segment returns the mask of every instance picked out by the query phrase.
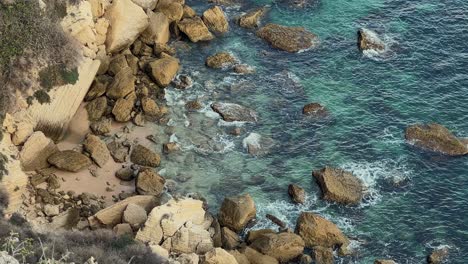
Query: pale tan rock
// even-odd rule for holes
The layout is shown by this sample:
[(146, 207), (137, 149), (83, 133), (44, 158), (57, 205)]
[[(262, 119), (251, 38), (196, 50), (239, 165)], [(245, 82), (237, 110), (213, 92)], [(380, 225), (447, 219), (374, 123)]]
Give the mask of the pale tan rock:
[(167, 17), (162, 12), (158, 12), (146, 11), (149, 18), (149, 25), (145, 31), (141, 34), (141, 40), (147, 44), (151, 44), (158, 43), (166, 44), (169, 40), (170, 36), (169, 25), (169, 21)]
[(109, 98), (116, 99), (122, 98), (135, 91), (135, 81), (136, 79), (131, 68), (129, 67), (125, 67), (119, 71), (115, 76), (114, 80), (112, 82), (109, 86), (106, 94)]
[(230, 197), (226, 197), (223, 202), (220, 209), (219, 216), (219, 221), (222, 226), (225, 226), (236, 232), (240, 232), (247, 224), (247, 223), (255, 218), (256, 214), (256, 208), (254, 202), (252, 198), (248, 193), (243, 195), (236, 196)]
[(170, 258), (169, 257), (169, 251), (161, 246), (157, 244), (151, 243), (148, 245), (150, 249), (153, 253), (166, 259)]
[(105, 16), (109, 20), (110, 28), (108, 31), (106, 42), (107, 51), (110, 53), (115, 53), (129, 47), (146, 28), (149, 24), (149, 20), (144, 10), (139, 6), (135, 4), (130, 0), (114, 0), (114, 2), (106, 12)]
[(117, 236), (128, 235), (134, 236), (133, 235), (133, 231), (131, 225), (127, 223), (121, 223), (123, 224), (118, 224), (113, 228), (114, 234), (115, 232)]
[(238, 264), (236, 258), (223, 249), (221, 248), (215, 248), (205, 254), (205, 263), (208, 264)]
[(83, 154), (76, 151), (70, 150), (66, 150), (64, 151), (58, 151), (52, 154), (47, 160), (51, 165), (53, 165), (59, 169), (72, 172), (77, 172), (81, 170), (90, 166), (91, 165), (91, 161), (88, 157)]
[(12, 137), (12, 141), (14, 145), (20, 145), (22, 144), (33, 134), (34, 130), (34, 124), (30, 122), (26, 121), (24, 122), (19, 122), (16, 126), (16, 130)]
[(133, 226), (138, 226), (143, 224), (147, 219), (147, 213), (145, 209), (141, 206), (136, 204), (132, 203), (128, 204), (124, 212), (123, 213), (123, 217), (122, 219), (124, 223), (127, 223)]
[(279, 264), (278, 260), (270, 256), (265, 255), (255, 250), (250, 247), (247, 247), (240, 252), (242, 253), (247, 257), (251, 264)]
[(284, 233), (275, 234), (271, 233), (262, 235), (253, 241), (250, 246), (255, 249), (264, 254), (275, 258), (281, 262), (288, 262), (296, 258), (303, 253), (304, 247), (305, 245), (303, 239), (299, 236), (293, 233), (284, 232)]
[(237, 250), (229, 250), (228, 253), (235, 257), (236, 261), (240, 264), (250, 264), (250, 262), (246, 255), (245, 255), (241, 253)]
[(159, 116), (161, 112), (158, 105), (157, 104), (154, 100), (148, 97), (145, 97), (141, 99), (141, 105), (143, 110), (146, 115), (151, 116)]
[(98, 50), (99, 48), (99, 46), (105, 44), (106, 39), (107, 37), (107, 33), (109, 26), (109, 21), (105, 18), (100, 18), (96, 21), (95, 25), (96, 33), (96, 45), (98, 45)]
[(182, 4), (175, 1), (161, 0), (160, 0), (157, 5), (156, 11), (161, 12), (166, 16), (169, 21), (169, 22), (180, 21), (182, 18), (184, 13)]
[(196, 16), (197, 15), (195, 11), (189, 6), (188, 5), (184, 5), (183, 9), (184, 13), (183, 14), (183, 18), (192, 18)]
[(106, 9), (108, 8), (110, 4), (110, 0), (88, 0), (89, 4), (90, 2), (92, 14), (94, 18), (98, 18), (102, 17), (105, 13)]
[(168, 86), (175, 76), (179, 68), (179, 61), (172, 57), (166, 57), (153, 61), (148, 64), (152, 78), (154, 79), (159, 86), (164, 87)]
[(266, 8), (260, 8), (253, 10), (241, 16), (238, 21), (240, 26), (246, 28), (253, 28), (258, 27), (261, 17), (265, 14), (266, 10)]
[(209, 30), (200, 17), (195, 17), (191, 18), (185, 18), (181, 21), (177, 23), (178, 27), (192, 42), (207, 41), (212, 40), (214, 37), (212, 33)]
[(158, 0), (132, 0), (134, 3), (146, 10), (151, 10), (155, 9), (156, 6), (158, 2)]
[(57, 151), (58, 149), (54, 142), (50, 139), (45, 136), (42, 132), (36, 131), (31, 135), (25, 143), (20, 153), (20, 159), (22, 167), (25, 171), (29, 171), (36, 170), (49, 167), (50, 166), (47, 161), (48, 157)]
[(119, 122), (128, 122), (131, 118), (131, 113), (133, 109), (133, 107), (135, 103), (135, 99), (132, 97), (128, 98), (119, 98), (116, 102), (112, 110), (112, 114), (114, 115), (116, 121)]
[(219, 34), (226, 33), (229, 29), (229, 25), (227, 20), (226, 15), (222, 9), (218, 6), (214, 6), (204, 12), (202, 17), (203, 21), (208, 27), (210, 30), (216, 33), (221, 33)]
[(184, 254), (180, 254), (176, 259), (180, 264), (198, 264), (200, 261), (200, 259), (198, 255), (194, 253), (189, 253), (191, 254), (182, 253)]
[(213, 242), (209, 232), (200, 226), (196, 225), (191, 225), (190, 227), (182, 226), (172, 237), (172, 246), (171, 248), (172, 252), (181, 253), (191, 253), (204, 254), (212, 249), (213, 249)]

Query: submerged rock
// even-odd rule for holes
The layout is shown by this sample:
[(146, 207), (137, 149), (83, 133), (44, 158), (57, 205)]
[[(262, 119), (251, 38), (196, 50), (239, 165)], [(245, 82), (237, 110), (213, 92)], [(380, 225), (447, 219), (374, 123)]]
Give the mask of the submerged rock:
[(303, 253), (304, 247), (305, 245), (303, 239), (299, 236), (293, 233), (283, 232), (285, 233), (273, 234), (271, 233), (262, 235), (258, 238), (254, 240), (250, 246), (253, 248), (266, 255), (271, 256), (283, 263), (288, 262), (296, 258)]
[(327, 167), (313, 172), (313, 176), (316, 180), (320, 187), (322, 191), (322, 198), (326, 200), (335, 202), (343, 204), (357, 204), (361, 201), (363, 194), (363, 186), (361, 180), (355, 176), (353, 174), (340, 169)]
[(254, 111), (246, 107), (237, 104), (231, 103), (216, 102), (211, 105), (212, 109), (219, 114), (220, 114), (223, 120), (229, 122), (237, 121), (246, 122), (257, 122), (257, 113)]
[(208, 57), (206, 61), (206, 65), (211, 68), (224, 68), (229, 67), (235, 64), (237, 60), (236, 59), (233, 55), (228, 52), (220, 52)]
[(161, 159), (160, 158), (159, 154), (158, 154), (142, 145), (139, 144), (135, 146), (133, 150), (130, 158), (133, 163), (143, 166), (154, 167), (158, 167), (160, 164)]
[(379, 260), (375, 260), (374, 264), (397, 264), (396, 262), (392, 260), (378, 259)]
[(236, 232), (239, 232), (244, 229), (247, 224), (256, 217), (256, 210), (254, 202), (252, 198), (248, 193), (243, 195), (236, 196), (230, 197), (226, 197), (222, 203), (218, 217), (220, 225), (227, 227)]
[(315, 47), (318, 43), (318, 38), (317, 36), (301, 27), (291, 27), (274, 24), (268, 24), (257, 31), (257, 36), (263, 39), (269, 43), (275, 48), (290, 52), (297, 52), (311, 48)]
[(444, 247), (436, 249), (427, 257), (427, 260), (428, 264), (439, 264), (444, 263), (444, 261), (448, 258), (449, 252), (449, 248), (446, 246), (444, 246)]
[(208, 41), (213, 39), (214, 38), (213, 34), (209, 31), (207, 27), (204, 23), (200, 17), (195, 17), (191, 18), (185, 18), (177, 24), (178, 28), (193, 42), (204, 41)]
[(153, 170), (153, 169), (147, 168), (140, 171), (136, 179), (136, 190), (138, 194), (145, 195), (153, 195), (158, 196), (163, 192), (165, 183), (165, 179)]
[(64, 151), (60, 151), (56, 152), (49, 157), (48, 160), (49, 163), (62, 170), (73, 172), (77, 172), (81, 170), (90, 166), (92, 161), (86, 156), (78, 152), (71, 150), (66, 150)]
[(226, 15), (221, 8), (222, 7), (217, 6), (213, 6), (213, 7), (209, 9), (204, 12), (202, 17), (203, 21), (208, 27), (210, 30), (216, 33), (221, 33), (219, 34), (226, 33), (229, 29), (229, 25), (227, 20)]
[(290, 184), (288, 187), (288, 193), (293, 201), (296, 203), (303, 204), (305, 201), (305, 190), (299, 186), (295, 184)]
[(369, 50), (373, 50), (377, 52), (382, 52), (385, 50), (385, 46), (384, 42), (380, 39), (376, 33), (370, 30), (362, 28), (363, 29), (358, 30), (358, 46), (361, 51)]
[(464, 155), (468, 154), (468, 143), (462, 139), (458, 138), (451, 132), (446, 128), (438, 124), (433, 123), (431, 124), (418, 124), (410, 126), (406, 129), (405, 136), (406, 140), (410, 143), (418, 147), (448, 155), (453, 156), (457, 156)]
[(326, 116), (328, 113), (325, 107), (318, 103), (309, 103), (303, 107), (303, 114), (307, 116), (322, 117)]
[(274, 140), (268, 137), (261, 136), (260, 134), (254, 133), (250, 133), (243, 141), (243, 147), (247, 150), (249, 154), (254, 155), (263, 155), (268, 154), (275, 144)]
[(258, 27), (260, 20), (264, 15), (265, 14), (267, 9), (264, 7), (260, 8), (258, 8), (249, 12), (245, 14), (240, 17), (238, 22), (241, 27), (248, 28), (254, 28)]

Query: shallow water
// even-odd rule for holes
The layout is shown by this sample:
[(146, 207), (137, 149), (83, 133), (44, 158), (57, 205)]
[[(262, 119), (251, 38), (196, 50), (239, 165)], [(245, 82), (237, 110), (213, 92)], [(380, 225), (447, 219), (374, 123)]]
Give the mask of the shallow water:
[[(168, 87), (166, 98), (171, 107), (170, 124), (175, 127), (170, 140), (181, 142), (183, 152), (169, 155), (164, 162), (162, 174), (179, 182), (179, 192), (199, 192), (207, 199), (214, 213), (225, 196), (248, 192), (255, 198), (261, 220), (255, 228), (272, 225), (262, 217), (267, 213), (272, 213), (293, 226), (298, 214), (305, 210), (318, 212), (336, 223), (353, 239), (358, 253), (354, 256), (339, 260), (343, 263), (372, 263), (377, 258), (391, 258), (400, 263), (422, 263), (432, 248), (442, 245), (451, 246), (450, 263), (467, 263), (468, 254), (464, 249), (468, 238), (468, 157), (450, 158), (416, 149), (404, 143), (403, 134), (406, 125), (418, 122), (435, 122), (445, 125), (460, 136), (468, 136), (468, 46), (468, 2), (459, 0), (443, 1), (430, 0), (414, 1), (355, 0), (315, 1), (304, 9), (291, 8), (284, 2), (263, 1), (247, 2), (226, 10), (230, 19), (255, 6), (270, 5), (270, 11), (263, 21), (304, 27), (320, 36), (320, 44), (317, 48), (296, 54), (291, 54), (272, 49), (251, 32), (231, 24), (231, 32), (209, 43), (189, 45), (178, 54), (183, 66), (182, 73), (192, 75), (195, 86), (183, 91)], [(319, 190), (311, 177), (311, 171), (327, 165), (337, 166), (351, 171), (364, 181), (368, 189), (365, 201), (357, 209), (325, 203), (319, 199)], [(233, 126), (222, 122), (209, 108), (210, 103), (218, 100), (241, 103), (258, 111), (260, 119), (258, 124), (234, 124), (243, 128), (243, 134), (238, 137), (228, 134)], [(241, 62), (257, 67), (254, 75), (236, 75), (230, 71), (208, 69), (203, 65), (207, 56), (223, 50), (231, 51)], [(372, 29), (386, 42), (388, 49), (383, 55), (361, 54), (356, 48), (356, 30), (361, 27)], [(241, 142), (251, 131), (272, 138), (277, 142), (271, 154), (258, 157), (248, 156)], [(319, 102), (328, 108), (331, 117), (321, 122), (304, 119), (301, 114), (302, 106), (309, 102)], [(301, 206), (291, 204), (287, 195), (288, 183), (298, 183), (308, 191), (308, 203)], [(206, 106), (203, 111), (188, 114), (183, 103), (197, 98)], [(208, 6), (205, 1), (187, 1), (200, 15)], [(162, 130), (154, 133), (163, 136)]]

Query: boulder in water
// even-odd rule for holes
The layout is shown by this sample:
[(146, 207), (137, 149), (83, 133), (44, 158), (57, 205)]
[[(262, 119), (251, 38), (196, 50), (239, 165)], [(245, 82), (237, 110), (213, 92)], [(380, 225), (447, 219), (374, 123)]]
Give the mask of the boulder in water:
[(296, 203), (303, 204), (305, 201), (305, 190), (299, 186), (295, 184), (290, 184), (288, 187), (288, 193), (293, 201)]
[(227, 20), (226, 15), (222, 9), (218, 6), (213, 6), (213, 7), (209, 9), (204, 12), (202, 17), (203, 21), (208, 27), (211, 31), (215, 32), (220, 34), (225, 33), (229, 30), (229, 25)]
[(209, 31), (207, 27), (204, 23), (200, 17), (194, 17), (192, 18), (185, 18), (181, 21), (177, 23), (178, 28), (193, 42), (204, 41), (208, 41), (213, 39), (214, 38), (213, 34)]
[(370, 30), (362, 28), (363, 29), (358, 30), (358, 46), (361, 51), (370, 50), (371, 50), (378, 52), (382, 52), (385, 50), (385, 46), (384, 42), (380, 39), (376, 33)]
[(363, 194), (363, 188), (361, 180), (355, 176), (353, 174), (340, 169), (325, 167), (325, 168), (312, 172), (313, 176), (316, 180), (320, 187), (322, 191), (322, 197), (326, 200), (343, 204), (357, 204), (361, 201)]
[(224, 68), (229, 67), (235, 64), (237, 60), (236, 59), (233, 55), (228, 52), (220, 52), (208, 57), (206, 61), (206, 65), (211, 68)]
[(226, 197), (222, 203), (218, 217), (221, 226), (225, 226), (236, 232), (239, 232), (244, 229), (247, 224), (256, 217), (256, 210), (254, 202), (252, 198), (248, 193), (243, 195), (236, 196), (230, 197)]
[(465, 140), (458, 138), (451, 132), (446, 128), (438, 124), (433, 123), (431, 124), (418, 124), (410, 126), (406, 129), (405, 137), (408, 142), (422, 148), (432, 151), (452, 156), (457, 156), (464, 155), (468, 154), (468, 144)]
[(309, 103), (303, 107), (303, 114), (307, 116), (320, 117), (326, 116), (328, 114), (326, 108), (320, 104), (318, 103)]
[(92, 161), (86, 156), (76, 151), (72, 150), (66, 150), (64, 151), (58, 151), (53, 154), (47, 159), (50, 164), (62, 170), (73, 172), (77, 172), (81, 170), (90, 166)]
[(264, 7), (260, 8), (258, 8), (254, 10), (248, 12), (240, 17), (238, 21), (239, 25), (244, 28), (254, 28), (258, 27), (260, 20), (264, 15), (267, 9)]
[(152, 195), (159, 196), (163, 191), (166, 180), (162, 177), (152, 169), (146, 168), (139, 171), (135, 184), (137, 193), (143, 195)]
[(428, 264), (438, 264), (445, 263), (443, 262), (447, 259), (449, 252), (449, 248), (446, 246), (439, 248), (434, 250), (427, 258), (427, 260)]
[(152, 77), (160, 87), (165, 87), (169, 85), (176, 75), (179, 68), (179, 61), (175, 58), (169, 56), (162, 58), (149, 63), (148, 65), (150, 73)]
[(139, 144), (135, 146), (133, 150), (130, 158), (133, 163), (143, 166), (154, 167), (158, 167), (160, 164), (161, 159), (160, 158), (159, 154), (158, 154), (142, 145)]
[(268, 137), (261, 136), (260, 134), (254, 133), (250, 133), (243, 141), (243, 147), (247, 150), (249, 154), (257, 156), (262, 155), (268, 154), (275, 144), (274, 140)]
[(271, 23), (261, 28), (257, 32), (257, 36), (263, 39), (269, 43), (275, 48), (290, 52), (297, 52), (311, 48), (315, 47), (318, 43), (318, 37), (314, 34), (308, 31), (301, 27), (291, 27), (274, 24)]
[(216, 102), (211, 105), (212, 109), (219, 114), (220, 114), (223, 120), (229, 122), (239, 121), (244, 122), (257, 122), (257, 113), (254, 111), (246, 107), (237, 104), (231, 103)]
[(264, 234), (254, 240), (250, 246), (251, 247), (264, 254), (273, 257), (279, 261), (283, 263), (288, 262), (296, 258), (303, 253), (304, 247), (305, 245), (303, 240), (300, 236), (293, 233), (284, 232), (279, 234), (272, 233)]

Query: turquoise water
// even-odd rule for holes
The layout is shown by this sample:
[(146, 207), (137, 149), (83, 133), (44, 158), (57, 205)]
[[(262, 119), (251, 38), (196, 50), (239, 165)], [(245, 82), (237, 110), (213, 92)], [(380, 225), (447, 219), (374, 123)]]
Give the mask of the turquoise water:
[[(263, 21), (295, 26), (303, 26), (320, 37), (320, 45), (315, 49), (296, 54), (291, 54), (272, 49), (251, 31), (239, 28), (232, 22), (230, 33), (209, 43), (190, 44), (179, 52), (184, 73), (193, 76), (195, 86), (185, 91), (168, 88), (166, 98), (171, 107), (171, 139), (182, 144), (183, 152), (167, 156), (162, 174), (176, 181), (180, 192), (197, 192), (206, 197), (214, 213), (224, 196), (248, 192), (254, 197), (259, 211), (259, 222), (255, 228), (272, 226), (264, 217), (265, 213), (271, 213), (286, 221), (293, 227), (298, 214), (305, 210), (315, 211), (334, 221), (353, 239), (356, 255), (338, 260), (342, 263), (372, 263), (377, 258), (391, 258), (400, 263), (424, 263), (425, 257), (433, 248), (443, 245), (451, 246), (450, 263), (468, 263), (468, 254), (464, 249), (468, 239), (468, 157), (452, 158), (422, 151), (405, 144), (403, 134), (405, 127), (416, 122), (436, 122), (448, 127), (460, 136), (468, 136), (468, 2), (459, 0), (445, 1), (324, 0), (312, 2), (306, 9), (293, 9), (284, 2), (256, 1), (225, 9), (230, 18), (259, 5), (270, 5), (270, 11)], [(366, 200), (358, 207), (346, 207), (325, 203), (319, 199), (319, 190), (311, 177), (311, 172), (326, 165), (341, 167), (351, 171), (365, 182), (367, 189)], [(238, 103), (255, 108), (261, 118), (258, 124), (237, 124), (245, 131), (238, 137), (228, 134), (232, 126), (222, 122), (209, 108), (210, 103), (218, 100)], [(207, 69), (204, 65), (205, 57), (221, 50), (231, 51), (241, 62), (257, 67), (254, 75), (237, 75), (229, 71)], [(361, 55), (356, 46), (356, 32), (361, 26), (377, 32), (387, 44), (388, 50), (380, 56)], [(277, 144), (270, 154), (258, 157), (248, 156), (241, 142), (251, 131), (273, 138)], [(330, 110), (330, 118), (320, 121), (306, 120), (301, 114), (302, 106), (309, 102), (319, 102)], [(301, 206), (292, 205), (287, 195), (288, 183), (298, 183), (308, 191), (308, 203)], [(205, 110), (188, 114), (183, 103), (196, 98), (204, 104)], [(209, 6), (204, 1), (187, 1), (199, 14)]]

